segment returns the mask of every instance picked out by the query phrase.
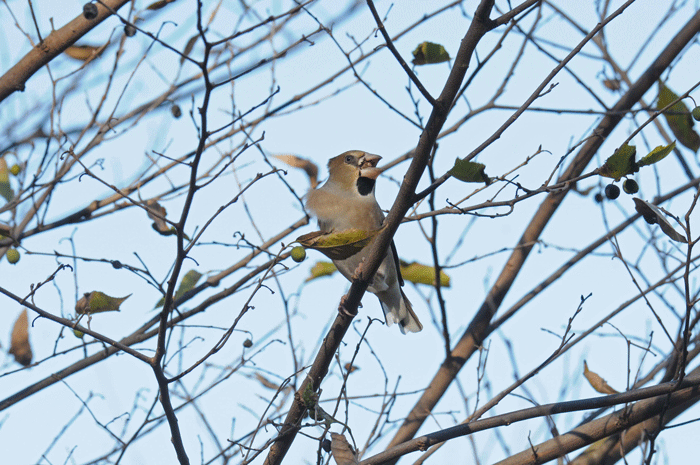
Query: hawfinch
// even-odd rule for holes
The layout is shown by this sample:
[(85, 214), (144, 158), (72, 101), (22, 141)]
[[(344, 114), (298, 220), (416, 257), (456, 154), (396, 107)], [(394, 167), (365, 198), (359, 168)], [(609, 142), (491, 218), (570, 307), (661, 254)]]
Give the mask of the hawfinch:
[[(340, 231), (351, 229), (371, 231), (381, 228), (384, 215), (376, 200), (374, 193), (375, 181), (381, 171), (376, 166), (381, 157), (353, 149), (331, 159), (328, 164), (329, 178), (321, 187), (310, 191), (307, 196), (306, 207), (318, 220), (319, 227), (323, 232)], [(398, 323), (401, 333), (422, 331), (422, 325), (413, 310), (410, 302), (401, 289), (403, 281), (400, 275), (399, 264), (395, 246), (392, 240), (390, 251), (385, 257), (368, 287), (368, 291), (376, 295), (381, 303), (387, 325)], [(344, 260), (333, 260), (341, 274), (351, 281), (355, 271), (369, 253), (369, 244), (358, 253)]]

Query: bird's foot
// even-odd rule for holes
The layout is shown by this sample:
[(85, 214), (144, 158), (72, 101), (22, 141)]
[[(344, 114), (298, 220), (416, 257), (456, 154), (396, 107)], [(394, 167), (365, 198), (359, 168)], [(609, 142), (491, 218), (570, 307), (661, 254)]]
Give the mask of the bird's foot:
[(362, 278), (363, 272), (364, 270), (365, 258), (363, 257), (360, 263), (355, 270), (352, 276), (352, 280), (361, 280)]

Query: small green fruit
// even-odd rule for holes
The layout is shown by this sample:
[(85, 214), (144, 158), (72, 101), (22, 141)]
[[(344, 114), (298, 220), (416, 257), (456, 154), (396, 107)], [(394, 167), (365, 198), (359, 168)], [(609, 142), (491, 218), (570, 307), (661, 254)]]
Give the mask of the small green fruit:
[(84, 333), (83, 332), (76, 329), (73, 329), (73, 333), (77, 338), (82, 339), (84, 337)]
[(294, 261), (298, 263), (303, 262), (306, 257), (306, 252), (303, 246), (295, 246), (291, 251), (291, 256)]
[(21, 167), (17, 164), (13, 164), (10, 169), (10, 173), (15, 176), (17, 176), (19, 175), (21, 171)]
[(619, 197), (620, 191), (620, 190), (618, 186), (613, 184), (610, 184), (605, 187), (605, 194), (608, 199), (613, 200), (614, 200)]
[(696, 106), (692, 111), (692, 116), (696, 121), (700, 121), (700, 106)]
[(20, 254), (18, 250), (14, 249), (9, 249), (6, 254), (7, 259), (9, 263), (14, 264), (16, 264), (20, 259)]
[(623, 189), (625, 193), (630, 194), (634, 194), (638, 192), (639, 190), (639, 186), (637, 182), (635, 180), (631, 179), (626, 179), (623, 183)]

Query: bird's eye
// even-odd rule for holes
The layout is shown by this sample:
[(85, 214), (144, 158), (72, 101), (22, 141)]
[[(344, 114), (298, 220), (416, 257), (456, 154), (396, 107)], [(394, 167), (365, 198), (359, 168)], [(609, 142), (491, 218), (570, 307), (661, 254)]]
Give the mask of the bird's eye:
[(353, 163), (354, 159), (355, 158), (351, 155), (347, 155), (345, 158), (345, 163), (349, 164)]

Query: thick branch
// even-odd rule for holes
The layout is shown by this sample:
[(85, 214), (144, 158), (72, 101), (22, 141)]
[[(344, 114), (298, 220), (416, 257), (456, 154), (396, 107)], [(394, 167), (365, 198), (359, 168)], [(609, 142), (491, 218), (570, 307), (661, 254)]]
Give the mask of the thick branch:
[[(489, 323), (521, 269), (531, 249), (570, 189), (564, 189), (548, 195), (529, 224), (484, 302), (448, 358), (443, 363), (389, 445), (391, 447), (406, 441), (413, 437), (457, 375), (461, 368), (482, 343), (488, 332)], [(621, 98), (613, 108), (611, 113), (604, 117), (593, 131), (594, 136), (588, 139), (561, 177), (558, 182), (570, 179), (580, 175), (607, 137), (622, 119), (625, 111), (631, 109), (700, 30), (700, 12), (698, 12), (671, 41), (633, 86)]]
[[(426, 167), (434, 144), (447, 116), (464, 77), (473, 53), (479, 41), (492, 26), (489, 16), (495, 0), (482, 0), (478, 8), (457, 54), (454, 65), (442, 92), (433, 108), (425, 129), (422, 133), (412, 161), (395, 201), (385, 221), (386, 227), (372, 243), (369, 255), (363, 266), (362, 278), (354, 281), (344, 303), (348, 312), (355, 314), (371, 278), (376, 272), (387, 251), (393, 237), (401, 221), (411, 206), (416, 187)], [(339, 312), (307, 376), (295, 396), (294, 402), (280, 432), (265, 461), (266, 465), (278, 464), (282, 462), (300, 427), (300, 422), (306, 409), (300, 396), (310, 384), (315, 392), (318, 389), (340, 343), (353, 318)]]
[[(540, 460), (535, 459), (530, 449), (498, 463), (513, 465), (542, 463), (608, 436), (659, 414), (669, 406), (687, 406), (687, 402), (695, 402), (700, 399), (700, 369), (696, 369), (682, 384), (682, 389), (674, 382), (667, 383), (617, 394), (537, 406), (459, 425), (422, 436), (402, 444), (362, 461), (360, 465), (377, 465), (394, 460), (410, 452), (424, 450), (431, 446), (451, 439), (526, 420), (556, 414), (608, 407), (639, 401), (630, 407), (624, 408), (605, 417), (589, 422), (565, 434), (548, 441), (536, 447), (537, 455)], [(530, 460), (520, 460), (524, 457), (530, 457)]]
[(108, 8), (97, 3), (98, 15), (94, 20), (88, 20), (81, 14), (60, 29), (54, 31), (44, 40), (34, 47), (13, 67), (0, 77), (0, 102), (16, 91), (24, 91), (26, 82), (31, 76), (91, 30), (111, 15), (110, 9), (115, 11), (119, 9), (130, 0), (105, 0), (104, 3)]

